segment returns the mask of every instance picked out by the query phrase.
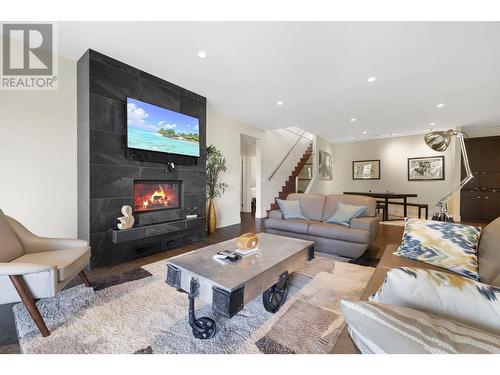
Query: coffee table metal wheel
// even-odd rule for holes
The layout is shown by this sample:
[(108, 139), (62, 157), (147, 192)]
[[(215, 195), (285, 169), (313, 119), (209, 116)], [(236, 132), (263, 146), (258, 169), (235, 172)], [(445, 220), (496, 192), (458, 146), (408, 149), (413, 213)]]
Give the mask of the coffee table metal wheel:
[(199, 283), (196, 278), (192, 278), (190, 283), (189, 304), (189, 323), (192, 329), (193, 334), (196, 338), (201, 339), (210, 339), (214, 337), (216, 333), (216, 324), (214, 320), (208, 317), (204, 317), (196, 318), (195, 313), (194, 301), (196, 296), (198, 296), (199, 292)]
[(284, 272), (284, 273), (280, 275), (277, 283), (270, 288), (265, 291), (262, 296), (264, 308), (268, 311), (272, 313), (276, 313), (284, 303), (287, 297), (288, 293), (288, 282), (289, 276), (288, 272)]

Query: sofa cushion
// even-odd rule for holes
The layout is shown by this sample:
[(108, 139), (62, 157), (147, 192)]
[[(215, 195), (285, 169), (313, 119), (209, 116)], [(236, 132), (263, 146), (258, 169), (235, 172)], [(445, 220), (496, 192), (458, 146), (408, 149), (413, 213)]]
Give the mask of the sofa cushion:
[(338, 224), (350, 227), (350, 223), (352, 219), (358, 217), (366, 208), (366, 206), (361, 206), (346, 204), (339, 201), (337, 204), (337, 209), (333, 215), (324, 222), (329, 223)]
[(362, 243), (370, 243), (370, 234), (367, 230), (349, 228), (342, 225), (317, 222), (314, 222), (309, 225), (308, 232), (309, 235), (345, 241), (349, 242)]
[(475, 280), (479, 280), (478, 268), (477, 247), (479, 242), (480, 228), (461, 224), (415, 219), (406, 219), (403, 237), (403, 242), (395, 253), (395, 255), (406, 257), (447, 269), (471, 278)]
[(50, 265), (57, 268), (58, 276), (58, 281), (62, 281), (73, 277), (88, 265), (90, 258), (90, 250), (87, 246), (81, 248), (67, 249), (61, 250), (40, 252), (38, 253), (25, 254), (12, 261), (14, 263), (28, 263)]
[(319, 194), (297, 193), (292, 193), (287, 196), (287, 200), (299, 200), (302, 210), (302, 212), (308, 219), (313, 220), (321, 221), (322, 219), (325, 202), (325, 195)]
[(321, 221), (324, 221), (331, 217), (335, 212), (337, 208), (337, 202), (341, 202), (347, 204), (362, 206), (366, 206), (366, 209), (358, 216), (363, 217), (372, 216), (376, 216), (376, 199), (370, 197), (355, 195), (330, 195), (326, 196), (325, 200), (325, 204)]
[(450, 353), (459, 354), (500, 353), (500, 336), (451, 320), (405, 307), (359, 301), (355, 302), (342, 300), (340, 306), (344, 317), (348, 325), (348, 330), (356, 345), (363, 354), (411, 354)]
[(286, 200), (276, 199), (277, 204), (278, 204), (283, 215), (284, 219), (300, 219), (307, 220), (307, 217), (304, 216), (302, 212), (301, 206), (299, 201), (290, 200), (290, 201)]
[(276, 219), (283, 219), (283, 216), (281, 210), (271, 210), (268, 215), (269, 218)]
[(266, 228), (271, 229), (296, 233), (303, 234), (308, 234), (308, 227), (311, 222), (307, 220), (301, 220), (287, 219), (289, 220), (281, 219), (272, 219), (270, 218), (265, 221)]
[(480, 240), (478, 248), (479, 274), (480, 281), (494, 286), (500, 287), (500, 218), (497, 219), (485, 227), (482, 231), (480, 236)]
[(481, 283), (462, 276), (430, 270), (406, 267), (390, 269), (386, 275), (385, 281), (377, 292), (369, 299), (373, 302), (403, 306), (420, 310), (425, 312), (460, 321), (473, 326), (500, 334), (500, 288)]
[(2, 210), (0, 210), (0, 262), (9, 262), (14, 259), (24, 254), (23, 246), (11, 228)]

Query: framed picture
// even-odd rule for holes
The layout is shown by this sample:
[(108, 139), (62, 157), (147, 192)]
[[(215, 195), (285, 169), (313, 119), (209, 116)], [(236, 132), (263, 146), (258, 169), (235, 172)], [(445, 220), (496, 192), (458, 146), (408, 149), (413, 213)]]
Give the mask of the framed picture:
[(376, 180), (380, 179), (380, 160), (363, 160), (359, 161), (352, 161), (352, 170), (353, 180)]
[(408, 181), (418, 181), (441, 180), (445, 180), (445, 171), (444, 156), (431, 156), (433, 157), (428, 157), (408, 158)]
[(320, 150), (319, 153), (319, 175), (321, 180), (332, 180), (333, 176), (333, 167), (332, 158), (331, 154), (325, 151)]

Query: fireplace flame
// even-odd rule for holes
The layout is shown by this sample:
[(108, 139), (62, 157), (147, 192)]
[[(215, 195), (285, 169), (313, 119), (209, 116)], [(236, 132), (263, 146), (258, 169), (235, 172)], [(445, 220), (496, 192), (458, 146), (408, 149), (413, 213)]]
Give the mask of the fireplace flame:
[(164, 182), (160, 183), (145, 181), (147, 182), (140, 182), (134, 183), (134, 209), (137, 211), (146, 211), (170, 208), (179, 208), (178, 184), (171, 182)]
[(143, 202), (143, 207), (146, 209), (151, 206), (159, 206), (159, 205), (167, 207), (168, 199), (168, 197), (161, 186), (157, 186), (159, 187), (159, 191), (157, 190), (154, 191), (149, 199)]

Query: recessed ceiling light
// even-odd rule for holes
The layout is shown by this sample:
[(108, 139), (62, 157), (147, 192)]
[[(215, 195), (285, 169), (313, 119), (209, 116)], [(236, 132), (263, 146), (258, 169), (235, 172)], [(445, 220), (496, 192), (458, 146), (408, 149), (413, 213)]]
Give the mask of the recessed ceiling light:
[(370, 77), (366, 80), (369, 82), (374, 82), (376, 79), (376, 77), (374, 76)]
[(278, 106), (282, 106), (284, 104), (283, 101), (279, 101), (276, 103)]
[(396, 135), (396, 133), (392, 133), (392, 132), (387, 135), (392, 136)]
[(366, 135), (367, 133), (367, 131), (364, 131), (361, 133)]
[(432, 122), (428, 125), (433, 126), (437, 125), (436, 124), (435, 122)]
[(201, 50), (197, 52), (197, 54), (199, 58), (205, 58), (207, 57), (207, 53), (205, 51)]
[(441, 104), (437, 104), (436, 107), (439, 108), (443, 108), (444, 107), (444, 103), (439, 103)]
[(356, 122), (356, 118), (352, 118), (351, 117), (350, 122)]
[(348, 138), (352, 140), (355, 139), (357, 138), (353, 136), (352, 136)]

